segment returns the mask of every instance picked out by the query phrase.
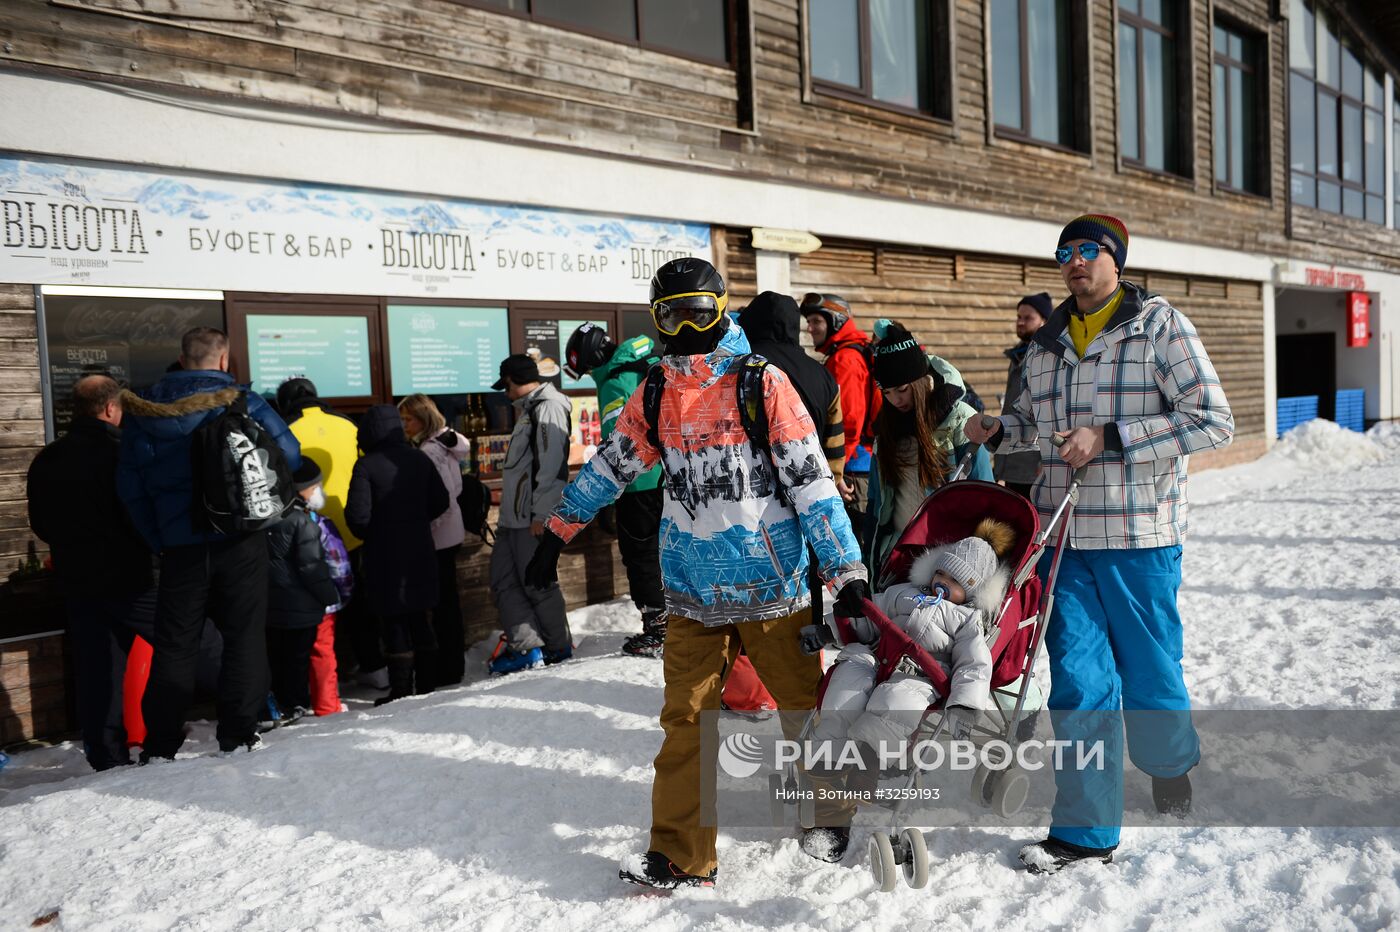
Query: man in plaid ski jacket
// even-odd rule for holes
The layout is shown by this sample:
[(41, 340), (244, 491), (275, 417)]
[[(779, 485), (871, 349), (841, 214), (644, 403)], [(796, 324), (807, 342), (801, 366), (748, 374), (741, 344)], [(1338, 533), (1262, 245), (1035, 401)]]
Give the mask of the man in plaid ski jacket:
[[(1067, 754), (1065, 768), (1056, 770), (1057, 794), (1048, 840), (1024, 848), (1020, 855), (1031, 871), (1049, 873), (1078, 860), (1111, 861), (1122, 819), (1123, 710), (1127, 711), (1127, 750), (1133, 763), (1152, 777), (1154, 801), (1160, 811), (1184, 816), (1191, 806), (1189, 771), (1200, 759), (1182, 672), (1182, 627), (1176, 604), (1185, 521), (1188, 454), (1225, 446), (1233, 438), (1234, 422), (1220, 382), (1193, 324), (1167, 300), (1121, 278), (1129, 237), (1123, 222), (1105, 215), (1084, 215), (1064, 227), (1055, 256), (1072, 297), (1057, 308), (1032, 340), (1025, 362), (1025, 384), (1011, 411), (988, 429), (976, 418), (965, 427), (967, 438), (1012, 452), (1037, 444), (1044, 464), (1031, 496), (1044, 519), (1064, 497), (1075, 469), (1086, 466), (1055, 590), (1055, 602), (1046, 635), (1052, 682), (1050, 699), (1057, 739), (1105, 741), (1105, 769), (1076, 769)], [(1047, 578), (1054, 552), (1047, 552), (1039, 570)], [(1050, 442), (1052, 434), (1065, 440), (1058, 449)]]

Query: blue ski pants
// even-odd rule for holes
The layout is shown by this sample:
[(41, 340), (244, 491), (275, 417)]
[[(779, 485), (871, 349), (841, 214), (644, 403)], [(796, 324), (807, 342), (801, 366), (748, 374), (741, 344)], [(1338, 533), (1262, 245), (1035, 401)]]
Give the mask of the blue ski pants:
[[(1190, 717), (1190, 703), (1181, 668), (1183, 633), (1176, 602), (1181, 579), (1182, 547), (1178, 546), (1122, 550), (1065, 550), (1054, 592), (1055, 599), (1045, 638), (1052, 679), (1049, 704), (1057, 740), (1103, 744), (1103, 767), (1079, 766), (1078, 749), (1067, 749), (1055, 771), (1057, 792), (1049, 835), (1064, 842), (1092, 848), (1111, 848), (1119, 843), (1123, 804), (1123, 746), (1125, 717), (1128, 756), (1136, 767), (1154, 777), (1173, 777), (1185, 773), (1199, 761), (1199, 741)], [(1038, 568), (1042, 579), (1048, 580), (1055, 551), (1046, 551)]]

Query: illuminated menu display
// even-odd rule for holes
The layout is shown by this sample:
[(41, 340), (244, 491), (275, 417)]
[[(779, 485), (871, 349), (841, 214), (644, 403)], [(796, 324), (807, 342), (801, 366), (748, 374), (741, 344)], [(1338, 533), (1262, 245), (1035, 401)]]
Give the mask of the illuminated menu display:
[(433, 394), (485, 393), (498, 378), (500, 362), (510, 353), (508, 316), (505, 308), (464, 307), (391, 304), (387, 306), (390, 358), (391, 393), (397, 396), (418, 392)]
[(247, 316), (248, 353), (254, 390), (270, 395), (287, 378), (302, 377), (312, 380), (321, 398), (372, 396), (368, 320), (364, 316), (293, 315), (251, 315)]

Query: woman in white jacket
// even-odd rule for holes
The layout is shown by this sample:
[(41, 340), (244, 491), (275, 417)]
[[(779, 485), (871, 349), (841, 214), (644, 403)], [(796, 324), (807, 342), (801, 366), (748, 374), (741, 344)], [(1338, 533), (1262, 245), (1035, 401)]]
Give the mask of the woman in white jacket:
[(458, 502), (462, 487), (462, 464), (469, 456), (469, 440), (446, 426), (446, 420), (430, 397), (422, 394), (414, 394), (403, 398), (398, 407), (406, 435), (434, 464), (449, 494), (449, 508), (430, 524), (438, 561), (439, 598), (432, 619), (438, 645), (438, 675), (435, 685), (441, 687), (460, 684), (465, 672), (465, 647), (456, 569), (456, 554), (466, 535)]

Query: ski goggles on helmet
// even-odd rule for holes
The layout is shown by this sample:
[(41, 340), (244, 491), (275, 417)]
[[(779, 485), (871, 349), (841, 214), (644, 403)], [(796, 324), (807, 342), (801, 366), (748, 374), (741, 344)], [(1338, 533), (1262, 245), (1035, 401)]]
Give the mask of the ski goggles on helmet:
[(697, 331), (707, 331), (720, 320), (727, 306), (727, 294), (716, 294), (711, 291), (673, 295), (653, 302), (651, 306), (651, 314), (658, 331), (665, 336), (675, 336), (686, 325)]

